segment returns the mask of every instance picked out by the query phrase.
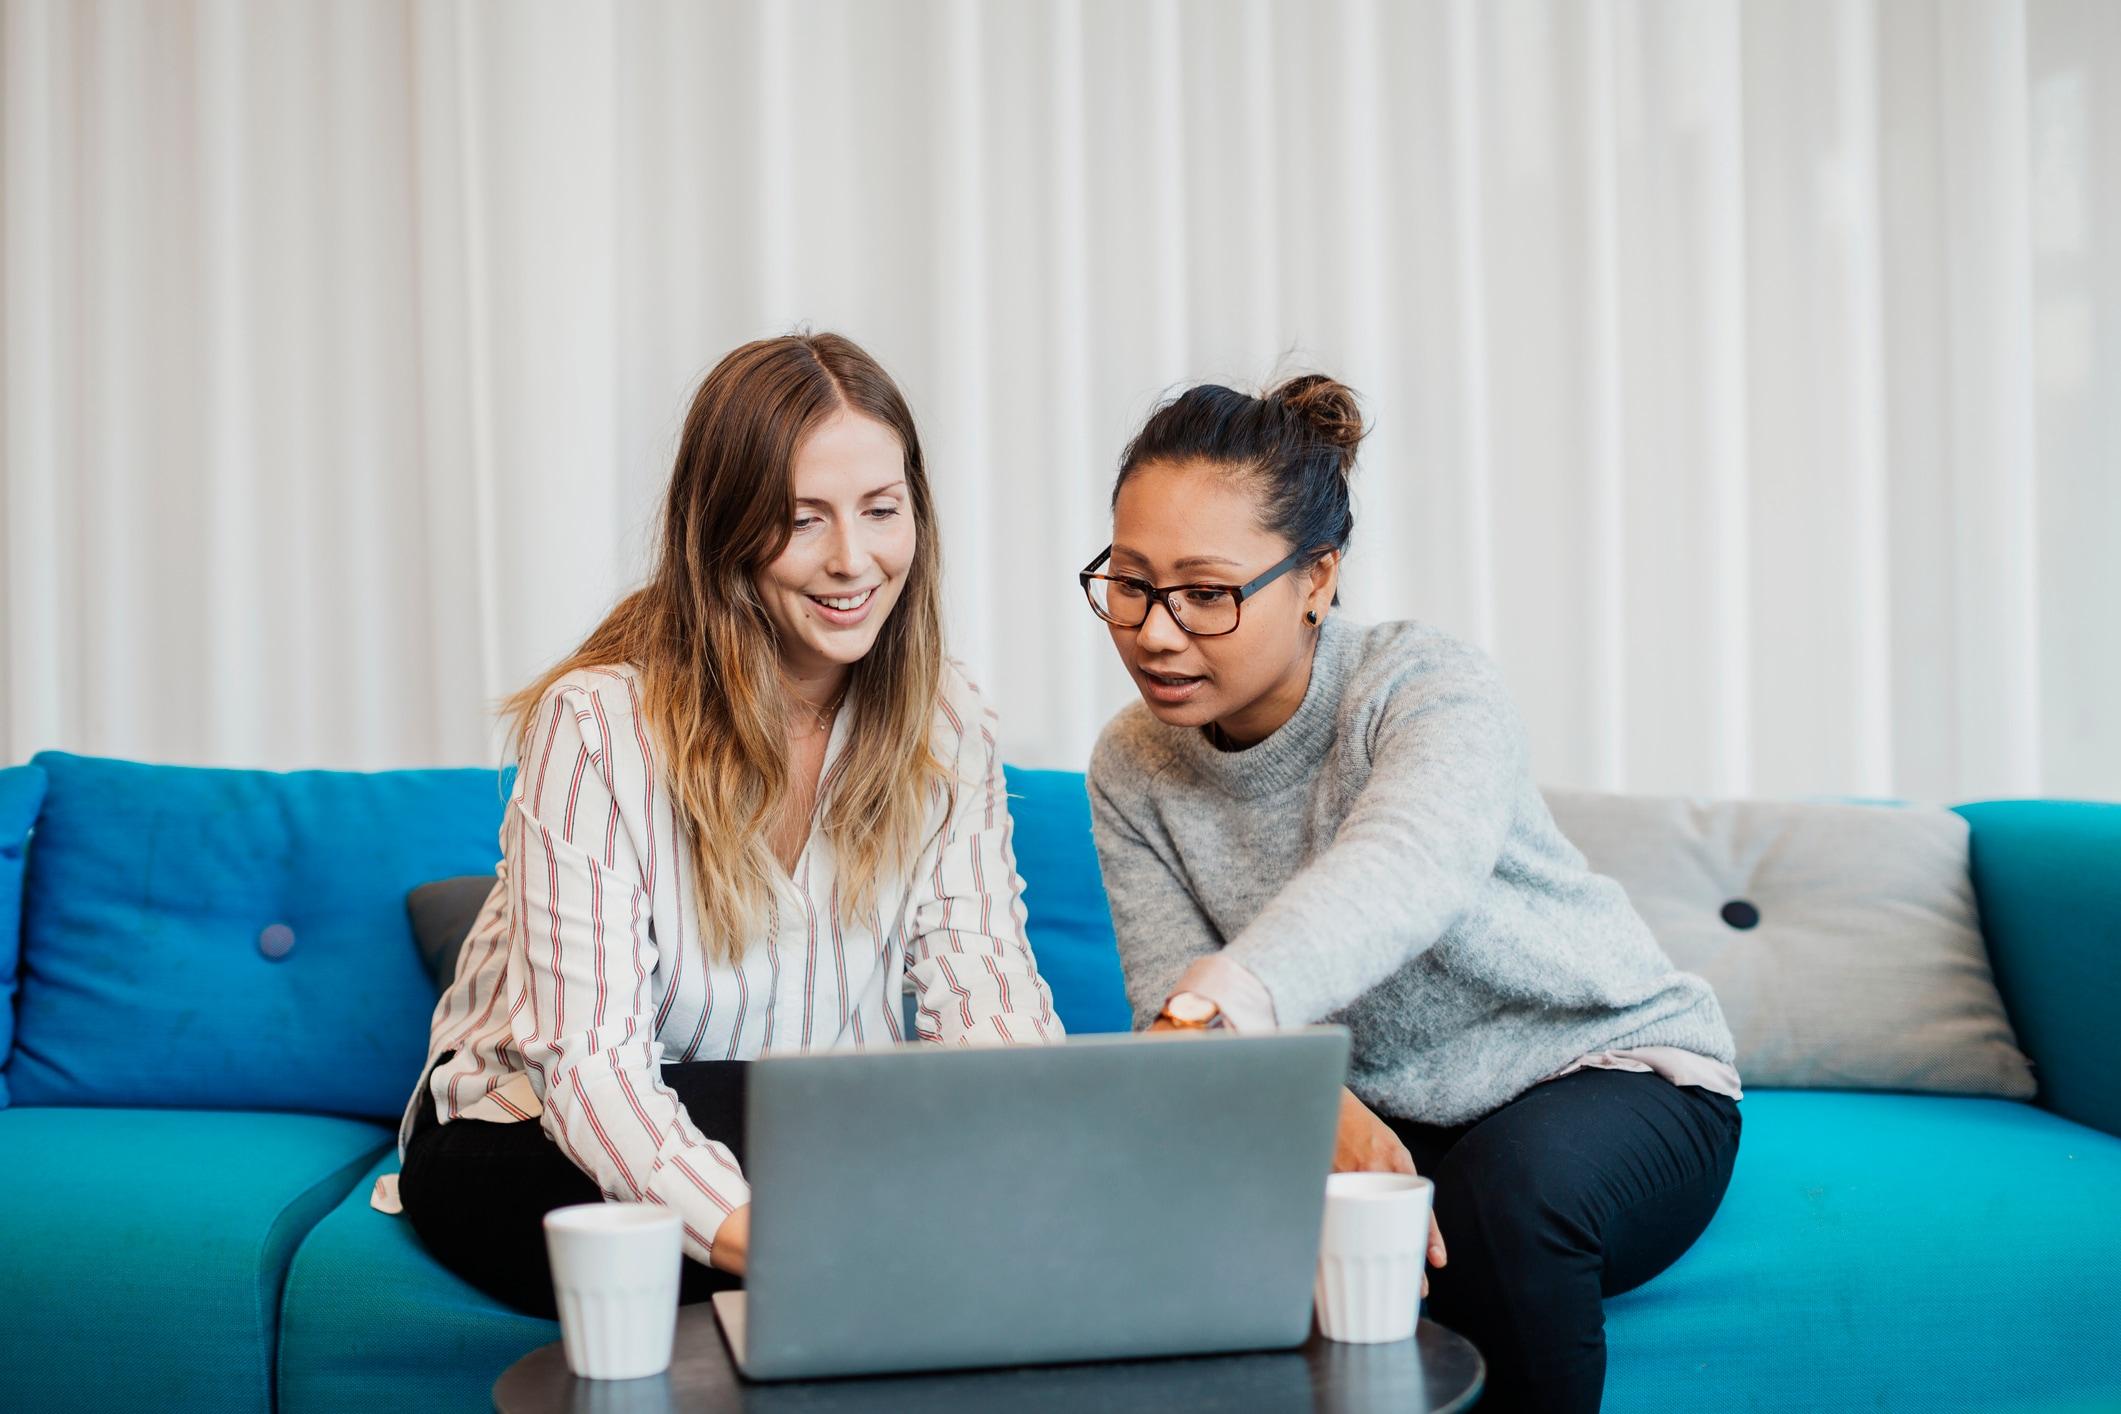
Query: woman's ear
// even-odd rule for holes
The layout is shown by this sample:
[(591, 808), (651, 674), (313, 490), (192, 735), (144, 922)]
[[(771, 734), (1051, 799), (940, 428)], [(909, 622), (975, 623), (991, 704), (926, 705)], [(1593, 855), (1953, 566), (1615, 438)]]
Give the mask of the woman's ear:
[(1307, 623), (1313, 624), (1323, 619), (1337, 597), (1338, 569), (1342, 552), (1335, 550), (1322, 555), (1308, 570), (1309, 584), (1304, 603)]

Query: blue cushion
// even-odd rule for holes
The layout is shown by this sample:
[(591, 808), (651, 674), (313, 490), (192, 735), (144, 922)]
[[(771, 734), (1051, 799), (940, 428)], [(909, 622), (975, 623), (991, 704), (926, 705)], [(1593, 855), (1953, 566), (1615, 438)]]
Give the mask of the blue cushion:
[(1024, 878), (1028, 933), (1041, 973), (1053, 991), (1056, 1009), (1069, 1034), (1124, 1031), (1132, 1029), (1132, 1014), (1126, 995), (1110, 915), (1095, 854), (1084, 773), (1008, 767), (1005, 771), (1014, 833), (1014, 850), (1019, 874)]
[(341, 1200), (389, 1139), (388, 1131), (366, 1122), (317, 1116), (113, 1109), (49, 1109), (19, 1105), (0, 1114), (0, 1302), (11, 1359), (0, 1360), (0, 1410), (97, 1410), (191, 1409), (270, 1414), (278, 1305), (289, 1259), (312, 1225)]
[[(41, 768), (33, 765), (0, 769), (0, 1063), (10, 1053), (13, 1035), (13, 999), (16, 987), (26, 843), (46, 791), (47, 778)], [(0, 1073), (0, 1110), (9, 1104), (9, 1092), (4, 1073)]]
[(2113, 1331), (2121, 1326), (2120, 1140), (2022, 1103), (2001, 1100), (1831, 1092), (1751, 1091), (1742, 1106), (1744, 1129), (1733, 1183), (1710, 1229), (1679, 1262), (1644, 1287), (1607, 1302), (1608, 1411), (2121, 1407), (2121, 1362), (2114, 1358)]
[(2121, 995), (2121, 804), (2041, 800), (1983, 802), (1957, 808), (1971, 825), (1971, 870), (1992, 966), (2021, 1048), (2033, 1060), (2040, 1104), (2066, 1116), (2121, 1136)]
[(18, 1104), (284, 1109), (396, 1118), (425, 1046), (435, 996), (411, 937), (404, 896), (415, 884), (494, 867), (504, 798), (494, 772), (478, 770), (274, 773), (153, 766), (44, 753), (50, 788), (29, 853), (17, 1046), (7, 1072)]
[(341, 1203), (317, 1225), (302, 1244), (289, 1271), (282, 1308), (278, 1390), (280, 1414), (333, 1414), (337, 1411), (379, 1409), (454, 1411), (475, 1414), (492, 1409), (491, 1386), (501, 1373), (525, 1353), (559, 1338), (558, 1323), (516, 1313), (459, 1279), (428, 1256), (406, 1218), (379, 1213), (367, 1205), (374, 1178), (399, 1170), (395, 1150), (380, 1158)]

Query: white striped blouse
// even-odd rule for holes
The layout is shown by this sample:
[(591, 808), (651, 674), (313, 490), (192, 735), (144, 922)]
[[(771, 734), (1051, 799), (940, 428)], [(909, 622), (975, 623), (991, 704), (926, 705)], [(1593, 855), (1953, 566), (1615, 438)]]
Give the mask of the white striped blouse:
[[(934, 789), (922, 856), (909, 878), (882, 881), (868, 910), (842, 906), (832, 845), (814, 827), (791, 873), (778, 879), (769, 918), (736, 964), (709, 961), (701, 941), (690, 860), (640, 707), (638, 675), (627, 666), (571, 672), (548, 690), (521, 759), (502, 828), (497, 880), (433, 1014), (427, 1073), (400, 1126), (401, 1158), (421, 1095), (431, 1097), (438, 1120), (534, 1121), (608, 1198), (665, 1203), (683, 1216), (686, 1254), (705, 1263), (721, 1219), (750, 1200), (749, 1186), (725, 1143), (698, 1130), (659, 1072), (660, 1064), (900, 1043), (903, 981), (913, 983), (918, 1041), (961, 1044), (1057, 1041), (1063, 1033), (1028, 943), (993, 713), (955, 663), (946, 670), (936, 718), (936, 751), (957, 784)], [(828, 739), (818, 797), (829, 794), (853, 712), (842, 711)]]

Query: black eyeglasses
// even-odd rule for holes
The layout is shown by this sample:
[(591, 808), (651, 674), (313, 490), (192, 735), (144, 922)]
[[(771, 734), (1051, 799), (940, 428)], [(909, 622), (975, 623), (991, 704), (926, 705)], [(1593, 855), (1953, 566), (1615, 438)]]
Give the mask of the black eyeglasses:
[(1296, 551), (1244, 585), (1189, 583), (1158, 588), (1138, 577), (1105, 575), (1096, 572), (1112, 555), (1109, 545), (1078, 576), (1093, 612), (1108, 623), (1120, 628), (1135, 628), (1145, 623), (1152, 605), (1161, 603), (1176, 625), (1191, 637), (1220, 636), (1233, 632), (1239, 625), (1241, 603), (1281, 576), (1316, 556), (1317, 551)]

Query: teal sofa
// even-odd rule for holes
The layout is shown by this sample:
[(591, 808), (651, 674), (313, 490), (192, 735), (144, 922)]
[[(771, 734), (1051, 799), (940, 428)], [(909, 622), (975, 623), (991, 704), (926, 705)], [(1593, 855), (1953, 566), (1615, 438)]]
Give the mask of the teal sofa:
[[(486, 1410), (496, 1374), (558, 1330), (497, 1306), (429, 1261), (404, 1222), (368, 1208), (370, 1185), (396, 1167), (394, 1124), (421, 1062), (434, 988), (419, 961), (402, 902), (416, 884), (491, 867), (505, 782), (484, 771), (276, 774), (158, 767), (48, 753), (0, 780), (0, 1391), (0, 1410)], [(1609, 1410), (2121, 1408), (2121, 890), (2121, 805), (2022, 800), (1970, 805), (1975, 883), (1997, 982), (2042, 1087), (2036, 1103), (1851, 1092), (1752, 1091), (1738, 1170), (1721, 1212), (1692, 1252), (1648, 1286), (1608, 1303)], [(1010, 772), (1032, 940), (1071, 1032), (1124, 1029), (1127, 1015), (1078, 774)]]

